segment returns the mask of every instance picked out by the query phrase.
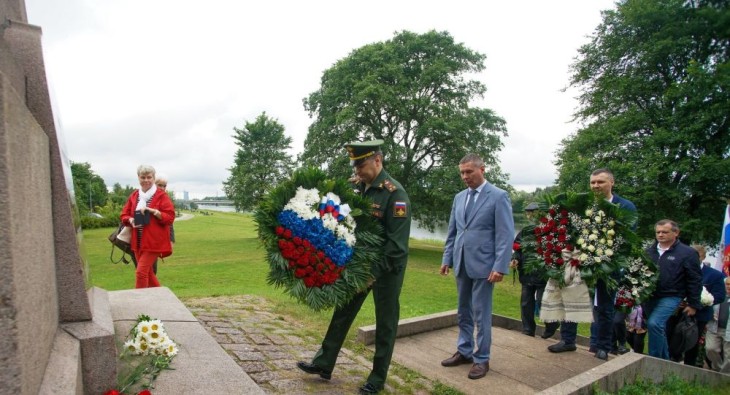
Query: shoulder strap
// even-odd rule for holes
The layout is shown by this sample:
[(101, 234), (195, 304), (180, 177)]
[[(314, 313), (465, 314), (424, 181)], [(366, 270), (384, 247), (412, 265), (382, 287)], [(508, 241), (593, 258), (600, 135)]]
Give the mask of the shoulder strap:
[(116, 247), (113, 243), (112, 246), (110, 254), (110, 260), (113, 264), (117, 264), (121, 262), (125, 264), (129, 264), (129, 262), (126, 258), (126, 252), (122, 250), (122, 255), (119, 259), (115, 261), (113, 257), (114, 251)]

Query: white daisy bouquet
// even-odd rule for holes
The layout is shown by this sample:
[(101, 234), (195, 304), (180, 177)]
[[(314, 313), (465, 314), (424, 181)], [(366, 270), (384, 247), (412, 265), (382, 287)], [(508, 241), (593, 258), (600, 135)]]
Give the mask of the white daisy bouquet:
[(123, 345), (123, 350), (120, 356), (120, 365), (117, 390), (110, 391), (105, 394), (145, 393), (145, 391), (138, 392), (137, 389), (148, 390), (153, 388), (153, 383), (163, 370), (171, 370), (170, 365), (173, 358), (179, 353), (179, 347), (168, 335), (162, 322), (157, 319), (153, 319), (146, 315), (139, 315), (136, 323), (131, 329), (127, 339)]
[(164, 324), (159, 319), (151, 319), (147, 316), (141, 315), (138, 319), (137, 325), (132, 329), (131, 334), (132, 338), (128, 340), (124, 343), (124, 350), (134, 355), (163, 355), (172, 358), (178, 353), (178, 347), (175, 342), (170, 339), (164, 328)]

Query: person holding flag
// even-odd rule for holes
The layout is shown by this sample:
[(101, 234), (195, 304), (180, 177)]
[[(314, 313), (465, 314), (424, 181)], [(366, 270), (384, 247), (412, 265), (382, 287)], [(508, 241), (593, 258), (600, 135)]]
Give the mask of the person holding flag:
[(725, 210), (724, 220), (720, 242), (720, 250), (718, 254), (717, 261), (715, 268), (716, 269), (723, 272), (726, 276), (730, 276), (730, 198), (727, 201), (728, 204)]

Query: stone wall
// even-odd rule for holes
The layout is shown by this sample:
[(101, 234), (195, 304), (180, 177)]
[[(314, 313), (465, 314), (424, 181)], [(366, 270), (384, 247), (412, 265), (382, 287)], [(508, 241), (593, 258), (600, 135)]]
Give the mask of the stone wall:
[(41, 28), (28, 24), (24, 0), (2, 0), (0, 4), (0, 345), (0, 394), (75, 393), (97, 394), (114, 387), (116, 379), (116, 351), (110, 314), (98, 308), (103, 305), (108, 311), (108, 301), (104, 301), (105, 294), (86, 290), (84, 262), (79, 251), (72, 204), (64, 175), (65, 164), (61, 155), (46, 78), (41, 45)]

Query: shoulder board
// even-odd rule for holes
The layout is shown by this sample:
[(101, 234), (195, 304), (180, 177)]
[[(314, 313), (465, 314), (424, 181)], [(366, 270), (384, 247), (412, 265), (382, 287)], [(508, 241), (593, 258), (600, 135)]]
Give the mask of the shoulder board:
[(392, 192), (396, 190), (397, 188), (398, 187), (389, 180), (387, 179), (383, 181), (383, 186), (390, 192)]

